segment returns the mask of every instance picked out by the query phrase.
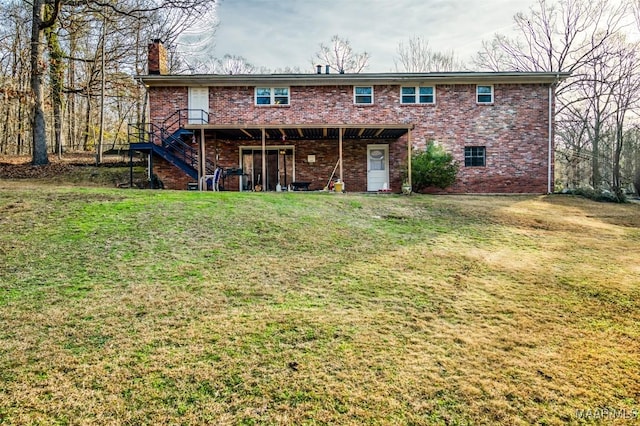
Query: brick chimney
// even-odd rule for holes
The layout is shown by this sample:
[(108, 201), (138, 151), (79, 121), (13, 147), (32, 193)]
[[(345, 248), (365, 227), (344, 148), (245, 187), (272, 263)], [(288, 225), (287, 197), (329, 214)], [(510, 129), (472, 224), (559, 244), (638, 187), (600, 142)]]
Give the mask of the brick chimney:
[(154, 39), (152, 43), (148, 44), (148, 74), (153, 75), (164, 75), (168, 74), (167, 53), (160, 39)]

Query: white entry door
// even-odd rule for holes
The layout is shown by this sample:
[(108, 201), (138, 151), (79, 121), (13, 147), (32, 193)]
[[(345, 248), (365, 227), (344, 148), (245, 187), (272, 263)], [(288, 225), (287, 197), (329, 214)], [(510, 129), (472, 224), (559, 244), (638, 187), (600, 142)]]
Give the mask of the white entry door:
[(367, 145), (367, 168), (368, 172), (367, 185), (367, 191), (376, 191), (389, 188), (389, 160), (388, 156), (389, 150), (387, 144), (379, 144), (375, 145)]
[(189, 117), (189, 124), (207, 124), (207, 115), (202, 113), (202, 111), (209, 112), (209, 87), (200, 88), (202, 87), (189, 87), (188, 101)]

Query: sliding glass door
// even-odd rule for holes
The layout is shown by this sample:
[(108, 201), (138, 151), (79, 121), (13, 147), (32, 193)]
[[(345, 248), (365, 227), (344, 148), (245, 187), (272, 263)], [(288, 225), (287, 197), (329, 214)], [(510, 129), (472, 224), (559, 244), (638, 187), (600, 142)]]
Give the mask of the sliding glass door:
[(293, 147), (268, 147), (265, 151), (266, 169), (263, 177), (262, 162), (262, 158), (263, 152), (261, 147), (245, 147), (241, 149), (241, 162), (245, 177), (241, 190), (270, 191), (276, 191), (279, 185), (282, 190), (286, 190), (287, 186), (293, 181), (295, 167), (294, 166), (294, 154)]

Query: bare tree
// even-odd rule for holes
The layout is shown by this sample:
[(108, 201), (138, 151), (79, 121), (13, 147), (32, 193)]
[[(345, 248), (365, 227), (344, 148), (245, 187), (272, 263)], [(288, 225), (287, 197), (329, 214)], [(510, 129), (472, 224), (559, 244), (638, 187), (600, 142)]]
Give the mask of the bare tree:
[(319, 63), (329, 65), (329, 67), (339, 73), (359, 73), (363, 70), (368, 67), (370, 56), (367, 52), (358, 53), (354, 51), (348, 39), (342, 38), (338, 35), (334, 35), (331, 39), (330, 44), (320, 43), (320, 49), (315, 55), (311, 62), (314, 64)]
[(206, 73), (211, 74), (226, 74), (230, 75), (243, 74), (253, 74), (259, 71), (257, 67), (247, 61), (244, 57), (236, 55), (226, 54), (221, 58), (211, 58), (205, 61), (196, 60), (187, 66), (192, 74)]
[(519, 13), (513, 18), (518, 30), (519, 38), (513, 39), (499, 34), (495, 35), (492, 41), (483, 43), (483, 48), (476, 57), (475, 64), (481, 68), (488, 68), (495, 71), (529, 71), (574, 72), (591, 59), (592, 53), (614, 35), (620, 31), (626, 8), (624, 4), (616, 5), (606, 0), (563, 0), (556, 2), (545, 0), (537, 0), (536, 4), (530, 8), (529, 13)]
[[(63, 143), (63, 123), (62, 110), (63, 106), (64, 54), (59, 41), (59, 37), (57, 32), (58, 26), (56, 21), (53, 25), (45, 29), (45, 35), (49, 56), (49, 75), (51, 99), (53, 109), (55, 149), (59, 157), (62, 155)], [(50, 14), (50, 5), (44, 9)]]
[(183, 22), (175, 15), (166, 15), (159, 23), (156, 33), (163, 32), (171, 34), (179, 34), (174, 41), (170, 40), (174, 37), (168, 37), (162, 38), (166, 42), (173, 43), (184, 64), (186, 70), (193, 72), (193, 70), (202, 68), (206, 71), (213, 72), (212, 65), (212, 59), (216, 56), (214, 52), (215, 44), (215, 36), (218, 25), (217, 11), (214, 3), (195, 20), (191, 19), (188, 23)]
[(251, 74), (256, 72), (257, 68), (251, 64), (243, 57), (235, 55), (226, 54), (220, 59), (216, 59), (216, 73), (223, 74)]
[(454, 51), (444, 52), (438, 52), (431, 49), (427, 40), (420, 36), (414, 36), (406, 42), (400, 42), (397, 48), (397, 57), (393, 59), (396, 72), (448, 72), (460, 70), (465, 67), (456, 57)]
[[(146, 25), (153, 27), (152, 23), (159, 23), (170, 29), (164, 34), (173, 40), (186, 28), (188, 23), (209, 12), (216, 0), (124, 0), (115, 2), (110, 0), (32, 0), (30, 7), (32, 13), (31, 50), (31, 69), (32, 127), (33, 164), (40, 165), (48, 163), (46, 126), (43, 90), (44, 83), (45, 58), (58, 61), (63, 52), (52, 31), (49, 35), (49, 55), (45, 57), (44, 31), (53, 27), (60, 17), (69, 17), (77, 13), (102, 17), (97, 21), (116, 29), (108, 38), (112, 41), (112, 52), (108, 51), (105, 40), (106, 34), (96, 37), (93, 29), (104, 27), (94, 25), (90, 22), (87, 34), (95, 39), (102, 39), (104, 52), (102, 56), (93, 55), (93, 58), (68, 58), (74, 63), (77, 59), (95, 64), (99, 57), (100, 66), (93, 66), (92, 77), (85, 79), (88, 83), (84, 89), (87, 97), (87, 124), (91, 116), (91, 84), (96, 81), (95, 75), (106, 81), (106, 68), (113, 68), (108, 58), (109, 53), (119, 52), (114, 57), (122, 59), (131, 48), (132, 39), (135, 39), (135, 51), (139, 52), (150, 37), (137, 37), (141, 33), (134, 30)], [(59, 80), (61, 70), (59, 68), (50, 74), (54, 80)], [(144, 56), (136, 53), (135, 69)], [(84, 92), (73, 87), (65, 90), (77, 93)], [(59, 140), (61, 132), (56, 124), (56, 139)], [(112, 25), (117, 21), (125, 25)], [(67, 14), (61, 14), (66, 10), (73, 11)], [(113, 40), (120, 42), (117, 48)], [(59, 87), (55, 87), (55, 93), (59, 93)], [(109, 83), (104, 80), (105, 90)], [(143, 25), (134, 25), (142, 21)], [(62, 24), (62, 28), (70, 28)], [(156, 33), (153, 38), (160, 36)], [(100, 107), (101, 114), (104, 107)]]
[(287, 66), (269, 70), (267, 69), (259, 71), (262, 73), (271, 73), (278, 74), (311, 74), (315, 72), (315, 67), (311, 68), (302, 69), (298, 66)]
[(43, 165), (48, 163), (45, 117), (44, 107), (43, 84), (43, 76), (44, 72), (42, 64), (43, 47), (41, 42), (44, 34), (44, 30), (53, 26), (56, 21), (61, 5), (61, 0), (54, 0), (53, 4), (47, 2), (51, 7), (48, 19), (43, 19), (45, 0), (33, 0), (32, 11), (31, 56), (31, 88), (33, 101), (32, 124), (32, 146), (33, 144), (32, 163), (35, 165)]
[[(633, 108), (638, 106), (640, 99), (640, 47), (639, 43), (631, 44), (626, 43), (621, 37), (611, 63), (612, 67), (615, 71), (615, 79), (610, 80), (614, 113), (613, 114), (614, 140), (612, 157), (612, 189), (618, 199), (623, 201), (624, 195), (623, 190), (624, 180), (631, 181), (634, 176), (629, 176), (623, 180), (622, 169), (622, 157), (624, 148), (629, 147), (625, 142), (629, 117)], [(638, 156), (638, 152), (630, 152), (628, 156)]]
[[(497, 34), (490, 42), (484, 42), (482, 51), (476, 56), (475, 64), (481, 68), (497, 71), (535, 71), (570, 72), (573, 76), (556, 87), (557, 104), (556, 119), (560, 130), (557, 134), (564, 146), (557, 158), (567, 160), (567, 169), (573, 171), (573, 177), (579, 176), (582, 162), (590, 162), (590, 184), (599, 189), (612, 172), (608, 168), (615, 163), (615, 152), (610, 148), (617, 143), (612, 120), (621, 112), (616, 103), (616, 87), (613, 82), (620, 82), (620, 37), (624, 30), (627, 16), (627, 3), (613, 3), (603, 0), (563, 0), (556, 2), (540, 0), (526, 14), (520, 13), (513, 18), (520, 32), (516, 39)], [(616, 178), (609, 181), (612, 188), (616, 186)], [(625, 108), (631, 107), (631, 103), (625, 103)]]
[(26, 123), (28, 119), (28, 106), (30, 97), (29, 82), (29, 42), (30, 33), (29, 28), (30, 12), (22, 3), (13, 2), (0, 2), (0, 103), (2, 122), (0, 129), (0, 153), (21, 155), (30, 150), (30, 144), (27, 144), (29, 127)]

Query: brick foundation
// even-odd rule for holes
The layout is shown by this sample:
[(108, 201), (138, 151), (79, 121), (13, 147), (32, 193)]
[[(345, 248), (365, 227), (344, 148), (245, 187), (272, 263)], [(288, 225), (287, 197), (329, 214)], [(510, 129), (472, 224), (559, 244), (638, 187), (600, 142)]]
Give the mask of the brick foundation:
[(165, 189), (171, 189), (186, 190), (189, 182), (193, 182), (197, 181), (193, 179), (177, 167), (160, 157), (154, 155), (153, 160), (153, 171), (164, 184)]
[[(389, 188), (396, 193), (401, 191), (401, 174), (403, 169), (400, 165), (406, 160), (406, 149), (394, 140), (387, 141), (373, 140), (344, 140), (343, 145), (343, 178), (347, 191), (362, 192), (367, 191), (367, 144), (389, 144), (390, 177)], [(295, 176), (291, 172), (291, 163), (288, 167), (289, 172), (288, 183), (295, 181), (311, 182), (309, 190), (320, 190), (325, 187), (339, 157), (337, 141), (305, 141), (287, 142), (286, 147), (292, 147), (295, 167)], [(217, 141), (207, 140), (205, 151), (208, 160), (221, 166), (226, 169), (242, 167), (239, 155), (241, 147), (257, 146), (247, 141)], [(154, 156), (154, 171), (163, 182), (166, 189), (186, 189), (188, 182), (195, 181), (179, 169), (159, 157)], [(225, 188), (231, 190), (239, 190), (238, 176), (233, 176), (225, 180)], [(315, 155), (316, 162), (310, 164), (307, 160), (309, 155)], [(268, 143), (267, 149), (283, 145), (280, 143)], [(339, 178), (339, 168), (333, 177)], [(259, 171), (262, 165), (257, 165)]]

